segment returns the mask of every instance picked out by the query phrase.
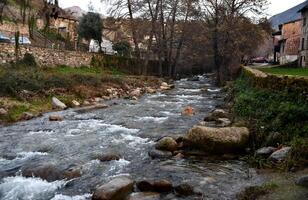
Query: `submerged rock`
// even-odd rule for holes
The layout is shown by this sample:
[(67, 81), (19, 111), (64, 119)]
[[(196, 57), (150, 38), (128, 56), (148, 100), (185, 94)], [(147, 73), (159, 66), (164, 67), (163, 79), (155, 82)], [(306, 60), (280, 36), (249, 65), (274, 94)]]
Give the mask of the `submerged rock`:
[(96, 156), (96, 159), (100, 160), (102, 162), (106, 162), (114, 160), (120, 160), (121, 158), (121, 156), (117, 154), (106, 154), (104, 155)]
[(191, 107), (189, 106), (185, 108), (184, 109), (181, 114), (185, 116), (192, 116), (196, 113), (194, 113), (194, 109)]
[(269, 159), (274, 162), (280, 162), (282, 161), (288, 156), (291, 149), (291, 147), (284, 147), (276, 151), (270, 155)]
[(263, 156), (267, 156), (273, 153), (276, 149), (277, 148), (271, 147), (265, 147), (258, 149), (256, 152), (257, 155)]
[(189, 196), (194, 194), (195, 192), (194, 193), (194, 188), (190, 185), (186, 183), (182, 184), (181, 184), (177, 186), (174, 188), (176, 193), (181, 196)]
[(206, 151), (214, 153), (225, 153), (236, 152), (242, 150), (246, 147), (249, 137), (249, 130), (245, 127), (235, 127), (219, 128), (215, 128), (200, 126), (194, 126), (188, 133), (185, 142), (192, 148), (197, 148)]
[(52, 108), (55, 109), (62, 109), (62, 110), (67, 108), (67, 106), (65, 104), (55, 97), (52, 97)]
[(148, 151), (150, 152), (148, 153), (151, 158), (154, 159), (161, 159), (170, 158), (172, 157), (172, 153), (168, 151), (154, 150), (150, 150), (152, 151)]
[(172, 191), (173, 189), (172, 183), (167, 180), (163, 180), (165, 179), (161, 180), (143, 180), (136, 183), (136, 185), (139, 190), (143, 192), (152, 192), (167, 193)]
[(300, 186), (307, 187), (308, 189), (308, 175), (303, 175), (305, 176), (300, 177), (296, 180), (296, 184)]
[(56, 115), (52, 115), (50, 116), (49, 117), (49, 121), (63, 121), (64, 118), (61, 116)]
[(132, 193), (133, 189), (134, 182), (128, 177), (118, 177), (114, 179), (103, 185), (102, 185), (95, 190), (93, 196), (92, 195), (92, 200), (122, 200), (126, 199), (129, 194)]
[(177, 143), (173, 138), (169, 137), (165, 137), (163, 138), (156, 143), (155, 148), (159, 150), (167, 151), (171, 151), (172, 152), (176, 150), (177, 150), (178, 143), (177, 145)]
[(160, 195), (159, 193), (151, 192), (136, 192), (138, 193), (133, 193), (128, 196), (127, 200), (160, 200)]

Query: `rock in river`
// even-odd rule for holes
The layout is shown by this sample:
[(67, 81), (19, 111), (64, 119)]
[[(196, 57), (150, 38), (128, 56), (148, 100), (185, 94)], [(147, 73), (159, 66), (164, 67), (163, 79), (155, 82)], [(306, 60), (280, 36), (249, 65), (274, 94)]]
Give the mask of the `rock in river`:
[(163, 180), (165, 179), (161, 180), (143, 180), (136, 183), (136, 185), (139, 190), (143, 192), (152, 192), (167, 193), (172, 191), (173, 189), (172, 183), (167, 180)]
[(129, 200), (160, 200), (160, 195), (159, 193), (151, 192), (136, 192), (138, 193), (134, 193), (130, 194), (128, 198), (126, 199)]
[(296, 180), (296, 184), (300, 186), (307, 187), (308, 189), (308, 175), (304, 175), (306, 176), (303, 176), (299, 178)]
[(67, 107), (65, 104), (55, 97), (53, 97), (52, 100), (52, 108), (55, 109), (66, 109)]
[(148, 153), (151, 158), (154, 159), (161, 159), (168, 158), (172, 157), (172, 153), (168, 151), (152, 150), (150, 151), (148, 152), (150, 153)]
[(185, 108), (184, 109), (181, 114), (184, 116), (192, 116), (196, 113), (194, 113), (194, 109), (191, 107), (189, 106)]
[(187, 133), (186, 141), (191, 148), (197, 148), (208, 152), (217, 153), (227, 153), (236, 152), (242, 150), (246, 147), (249, 137), (249, 130), (245, 127), (235, 127), (219, 128), (215, 128), (200, 126), (195, 126)]
[(103, 185), (102, 185), (95, 190), (93, 196), (92, 195), (92, 200), (122, 200), (126, 199), (129, 194), (132, 193), (133, 189), (134, 181), (132, 180), (128, 177), (118, 177), (114, 179)]
[(177, 186), (174, 188), (176, 193), (181, 196), (189, 196), (194, 194), (195, 192), (194, 193), (194, 188), (190, 185), (186, 183), (182, 184), (181, 184)]
[(120, 160), (121, 156), (117, 154), (106, 154), (97, 156), (96, 155), (96, 159), (100, 160), (102, 162), (106, 162), (114, 160)]
[(256, 152), (257, 155), (263, 156), (267, 156), (273, 153), (276, 149), (277, 148), (271, 147), (265, 147), (258, 149)]
[(171, 151), (172, 152), (176, 150), (177, 150), (178, 143), (177, 145), (177, 143), (173, 138), (169, 137), (165, 137), (163, 138), (156, 143), (155, 148), (159, 150), (167, 151)]
[(50, 116), (49, 117), (49, 121), (63, 121), (64, 118), (61, 116), (56, 115), (52, 115)]

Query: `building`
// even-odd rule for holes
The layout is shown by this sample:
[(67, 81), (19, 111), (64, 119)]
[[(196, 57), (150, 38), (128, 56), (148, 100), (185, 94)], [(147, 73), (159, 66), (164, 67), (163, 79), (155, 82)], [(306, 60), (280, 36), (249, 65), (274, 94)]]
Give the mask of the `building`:
[(299, 47), (301, 42), (301, 28), (302, 24), (301, 19), (296, 20), (292, 21), (279, 25), (279, 31), (278, 31), (273, 34), (274, 46), (274, 61), (278, 62), (281, 64), (285, 64), (293, 62), (297, 60), (298, 58), (299, 51)]
[(299, 66), (304, 67), (308, 67), (308, 30), (308, 3), (306, 6), (299, 10), (299, 14), (300, 12), (302, 17), (301, 24), (301, 34), (302, 34), (300, 47), (299, 58)]

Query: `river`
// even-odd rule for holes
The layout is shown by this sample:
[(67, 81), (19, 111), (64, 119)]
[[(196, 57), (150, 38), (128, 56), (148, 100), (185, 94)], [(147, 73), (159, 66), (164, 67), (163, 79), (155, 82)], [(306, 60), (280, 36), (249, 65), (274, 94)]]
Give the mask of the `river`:
[[(82, 200), (91, 199), (91, 193), (95, 187), (104, 183), (116, 176), (124, 174), (130, 174), (136, 180), (147, 178), (152, 179), (166, 179), (171, 181), (175, 184), (186, 182), (194, 186), (196, 190), (203, 193), (203, 199), (215, 199), (219, 200), (234, 199), (234, 195), (246, 186), (258, 183), (261, 178), (242, 160), (231, 160), (225, 161), (194, 157), (182, 159), (152, 160), (147, 153), (153, 146), (156, 140), (163, 136), (184, 133), (190, 128), (202, 120), (206, 114), (222, 103), (225, 94), (215, 87), (208, 76), (202, 76), (199, 81), (190, 81), (183, 79), (175, 82), (175, 89), (161, 93), (145, 95), (137, 101), (125, 100), (114, 100), (106, 102), (111, 107), (87, 112), (79, 112), (73, 109), (57, 112), (55, 113), (65, 117), (64, 121), (51, 123), (48, 119), (50, 112), (39, 118), (24, 122), (20, 122), (10, 126), (0, 127), (0, 200)], [(71, 180), (59, 180), (48, 182), (38, 178), (23, 178), (21, 171), (25, 168), (33, 168), (47, 164), (55, 165), (61, 169), (67, 169), (77, 166), (81, 168), (82, 177)], [(121, 155), (122, 159), (117, 161), (103, 162), (93, 159), (97, 154), (116, 153)], [(196, 113), (193, 117), (182, 116), (181, 112), (185, 106), (192, 106)], [(161, 199), (182, 199), (174, 196), (167, 195)]]

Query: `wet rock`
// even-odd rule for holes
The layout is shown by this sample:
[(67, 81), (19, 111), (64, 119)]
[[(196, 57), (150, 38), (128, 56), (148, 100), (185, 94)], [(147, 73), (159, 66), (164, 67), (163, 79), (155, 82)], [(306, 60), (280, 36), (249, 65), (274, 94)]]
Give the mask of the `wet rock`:
[(140, 191), (145, 192), (150, 191), (154, 191), (153, 183), (149, 181), (145, 180), (141, 180), (143, 181), (138, 181), (136, 184), (137, 187)]
[(177, 153), (179, 154), (175, 154), (177, 155), (173, 157), (176, 159), (183, 159), (184, 157), (185, 156), (181, 153)]
[(182, 184), (181, 184), (175, 187), (174, 189), (177, 194), (181, 196), (187, 196), (194, 195), (195, 191), (194, 193), (194, 188), (190, 185), (186, 183)]
[(177, 145), (177, 143), (173, 138), (169, 137), (165, 137), (163, 138), (156, 143), (155, 148), (159, 150), (167, 151), (171, 151), (172, 152), (176, 150), (177, 150), (178, 143)]
[(67, 106), (65, 104), (55, 97), (52, 97), (52, 108), (55, 109), (62, 109), (62, 110), (67, 108)]
[(193, 116), (194, 114), (194, 109), (191, 107), (189, 106), (185, 108), (184, 109), (181, 114), (184, 116)]
[(280, 162), (284, 160), (288, 155), (291, 149), (291, 147), (285, 147), (281, 148), (282, 149), (276, 151), (270, 155), (269, 159), (274, 162)]
[(52, 115), (50, 116), (49, 117), (49, 121), (63, 121), (64, 118), (61, 116), (56, 115)]
[(128, 196), (127, 200), (160, 200), (160, 195), (159, 193), (151, 192), (136, 192), (138, 193), (133, 193)]
[(141, 96), (141, 91), (138, 87), (138, 89), (136, 89), (131, 92), (130, 91), (130, 96), (133, 97), (137, 97)]
[(5, 108), (0, 108), (0, 116), (4, 116), (8, 114), (7, 110), (3, 109)]
[(100, 160), (102, 162), (106, 162), (114, 160), (120, 160), (121, 158), (121, 156), (117, 154), (104, 154), (106, 155), (101, 155), (96, 157), (96, 159)]
[(161, 85), (163, 87), (169, 87), (168, 83), (164, 82), (162, 82)]
[(217, 119), (220, 118), (229, 118), (230, 116), (230, 114), (224, 110), (222, 109), (217, 109), (215, 110), (211, 113), (211, 115), (212, 117)]
[(74, 107), (79, 107), (80, 105), (80, 103), (78, 101), (74, 100), (73, 99), (72, 104)]
[(81, 112), (79, 113), (94, 111), (92, 110), (104, 109), (109, 107), (108, 105), (99, 103), (97, 103), (91, 106), (86, 107), (77, 109), (76, 112)]
[(300, 186), (307, 187), (308, 189), (308, 175), (303, 175), (305, 176), (300, 177), (296, 180), (296, 184)]
[(128, 177), (118, 177), (101, 186), (97, 188), (94, 192), (93, 197), (92, 195), (92, 200), (122, 200), (126, 199), (129, 194), (132, 193), (133, 189), (134, 182)]
[(154, 150), (150, 150), (152, 151), (148, 151), (150, 152), (148, 153), (151, 158), (154, 159), (161, 159), (170, 158), (172, 157), (172, 153), (168, 151)]
[(256, 155), (265, 156), (267, 156), (273, 153), (276, 149), (277, 148), (271, 147), (265, 147), (261, 148), (256, 151)]
[(53, 165), (44, 165), (46, 166), (42, 166), (36, 167), (23, 169), (22, 172), (23, 176), (28, 177), (38, 177), (49, 182), (56, 181), (56, 180), (69, 179), (75, 178), (81, 176), (80, 170), (74, 169), (75, 170), (62, 171), (55, 166)]
[(71, 167), (73, 168), (70, 168), (64, 171), (63, 173), (63, 177), (65, 177), (65, 178), (70, 180), (71, 179), (77, 178), (82, 176), (80, 168), (76, 167)]
[(154, 191), (161, 193), (167, 193), (172, 191), (173, 189), (172, 183), (166, 180), (158, 180), (160, 181), (155, 181), (153, 184)]
[(33, 119), (35, 117), (32, 113), (26, 112), (22, 113), (22, 114), (20, 118), (20, 120), (27, 120), (25, 121)]
[(208, 152), (217, 153), (224, 153), (237, 152), (241, 150), (245, 149), (249, 138), (249, 130), (245, 127), (235, 127), (219, 128), (215, 128), (200, 126), (195, 126), (187, 133), (186, 141), (190, 147), (200, 149)]
[(135, 96), (131, 97), (131, 100), (137, 101), (139, 99)]
[(217, 125), (221, 127), (226, 127), (231, 125), (231, 120), (227, 118), (218, 118), (216, 121)]

